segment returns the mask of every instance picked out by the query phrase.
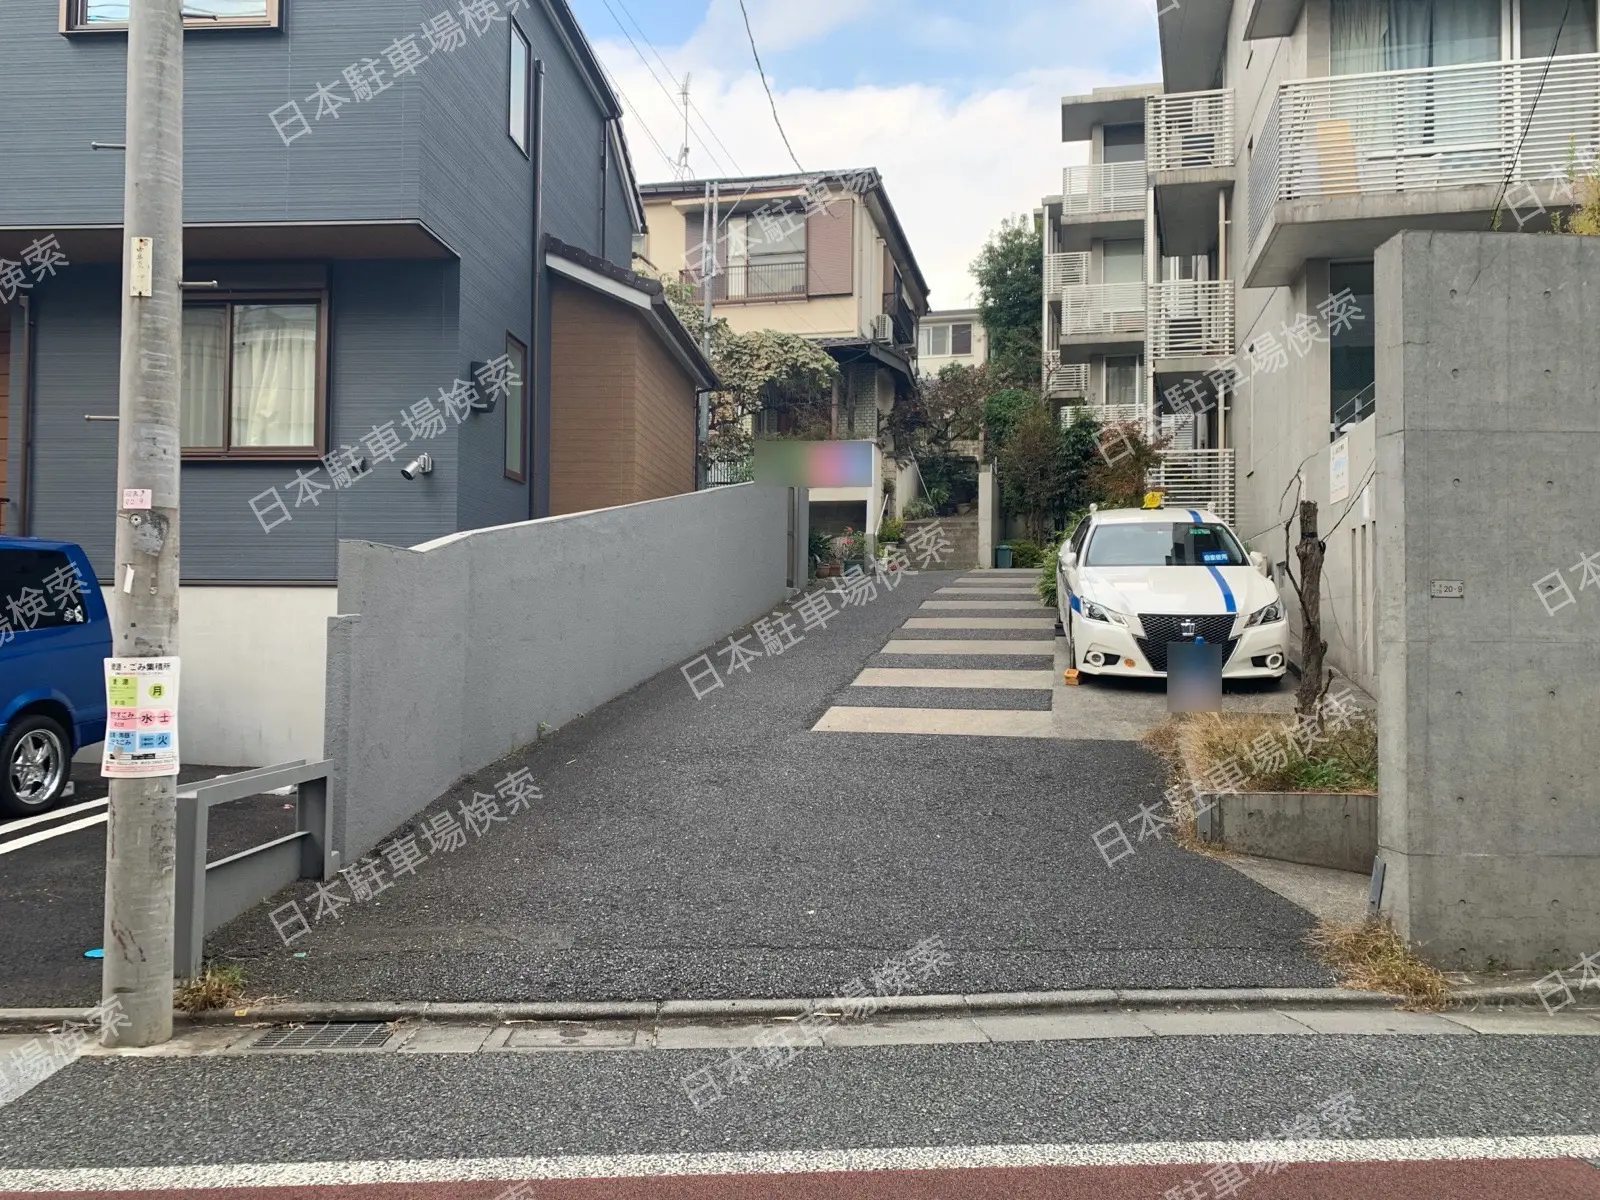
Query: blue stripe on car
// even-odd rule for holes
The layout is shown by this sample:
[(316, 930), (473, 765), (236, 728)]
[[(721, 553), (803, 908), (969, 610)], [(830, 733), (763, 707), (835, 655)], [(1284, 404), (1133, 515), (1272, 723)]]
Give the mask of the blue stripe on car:
[(1079, 596), (1073, 595), (1070, 598), (1070, 608), (1076, 612), (1081, 612)]
[(1228, 584), (1218, 568), (1214, 565), (1208, 565), (1207, 569), (1215, 580), (1222, 591), (1226, 612), (1232, 615), (1238, 611), (1235, 597)]

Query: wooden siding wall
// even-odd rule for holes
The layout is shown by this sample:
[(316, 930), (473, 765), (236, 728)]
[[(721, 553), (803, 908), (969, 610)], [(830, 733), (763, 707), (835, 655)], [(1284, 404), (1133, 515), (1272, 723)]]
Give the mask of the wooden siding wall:
[(695, 490), (695, 447), (698, 404), (694, 383), (658, 337), (638, 316), (631, 317), (637, 347), (635, 389), (636, 416), (635, 439), (635, 492), (631, 499), (639, 502)]

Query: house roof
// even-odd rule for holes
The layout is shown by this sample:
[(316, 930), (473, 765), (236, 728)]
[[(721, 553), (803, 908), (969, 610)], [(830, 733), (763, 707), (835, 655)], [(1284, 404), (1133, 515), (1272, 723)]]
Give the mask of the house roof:
[[(558, 273), (592, 289), (632, 303), (641, 313), (692, 378), (700, 391), (716, 390), (719, 384), (713, 368), (693, 336), (678, 317), (667, 299), (664, 285), (660, 280), (621, 267), (609, 260), (552, 237), (546, 237), (546, 259)], [(571, 265), (563, 270), (562, 263)]]
[(875, 168), (837, 170), (748, 177), (705, 178), (643, 184), (639, 190), (645, 200), (690, 200), (703, 196), (707, 183), (716, 183), (725, 192), (753, 193), (804, 189), (815, 181), (823, 181), (862, 196), (883, 231), (892, 253), (914, 285), (925, 311), (929, 288), (886, 190), (881, 173)]

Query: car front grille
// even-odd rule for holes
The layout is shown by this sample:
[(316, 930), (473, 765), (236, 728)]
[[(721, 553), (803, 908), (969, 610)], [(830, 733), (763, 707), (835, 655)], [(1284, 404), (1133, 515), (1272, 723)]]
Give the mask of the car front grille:
[(1223, 666), (1227, 664), (1237, 644), (1237, 640), (1230, 637), (1237, 614), (1186, 615), (1180, 614), (1140, 614), (1139, 619), (1146, 635), (1135, 640), (1153, 670), (1163, 672), (1167, 671), (1167, 649), (1170, 642), (1186, 640), (1181, 636), (1182, 621), (1194, 621), (1196, 638), (1203, 638), (1206, 643), (1221, 645)]

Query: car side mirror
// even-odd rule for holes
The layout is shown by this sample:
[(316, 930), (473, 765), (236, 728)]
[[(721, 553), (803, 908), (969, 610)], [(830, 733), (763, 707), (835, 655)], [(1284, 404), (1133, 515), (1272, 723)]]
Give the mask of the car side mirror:
[(1249, 557), (1252, 564), (1262, 575), (1270, 578), (1270, 560), (1266, 555), (1258, 551), (1251, 551)]
[(1075, 552), (1069, 548), (1061, 552), (1060, 557), (1060, 561), (1063, 567), (1070, 569), (1075, 567), (1077, 562), (1077, 557)]

